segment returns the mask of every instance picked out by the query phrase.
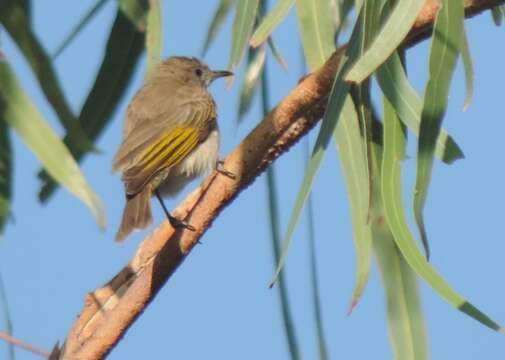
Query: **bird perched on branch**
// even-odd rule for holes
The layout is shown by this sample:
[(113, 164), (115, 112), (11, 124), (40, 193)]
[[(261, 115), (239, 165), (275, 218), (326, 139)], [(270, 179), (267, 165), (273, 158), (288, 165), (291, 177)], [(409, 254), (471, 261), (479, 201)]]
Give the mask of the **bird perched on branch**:
[(113, 160), (112, 169), (121, 173), (126, 195), (126, 202), (120, 226), (116, 235), (116, 241), (122, 241), (135, 229), (145, 229), (152, 221), (150, 198), (154, 195), (158, 198), (167, 217), (173, 227), (182, 227), (195, 230), (190, 224), (172, 216), (163, 203), (162, 196), (171, 196), (177, 194), (185, 185), (196, 177), (217, 168), (231, 177), (232, 175), (219, 167), (218, 157), (219, 143), (219, 132), (217, 122), (216, 105), (207, 88), (216, 78), (234, 75), (228, 71), (213, 71), (196, 58), (180, 57), (172, 57), (159, 64), (147, 81), (134, 97), (128, 107), (124, 123), (123, 140)]

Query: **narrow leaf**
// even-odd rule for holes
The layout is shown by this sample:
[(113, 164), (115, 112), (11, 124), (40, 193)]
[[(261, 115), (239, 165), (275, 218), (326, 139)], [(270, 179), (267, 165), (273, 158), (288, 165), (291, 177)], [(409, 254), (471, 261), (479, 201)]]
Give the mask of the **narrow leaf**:
[(136, 28), (140, 32), (144, 32), (146, 28), (147, 19), (146, 14), (148, 10), (149, 6), (148, 0), (119, 0), (119, 9), (129, 20)]
[[(309, 239), (309, 255), (311, 287), (313, 308), (314, 308), (314, 315), (316, 326), (316, 333), (320, 360), (327, 360), (329, 357), (327, 347), (327, 343), (324, 332), (323, 320), (320, 297), (319, 282), (317, 271), (318, 267), (317, 262), (316, 247), (314, 214), (312, 197), (309, 195), (306, 208), (308, 237)], [(308, 163), (310, 152), (308, 135), (304, 138), (306, 158), (304, 162)]]
[(14, 75), (6, 62), (0, 62), (0, 95), (4, 109), (3, 116), (5, 120), (11, 126), (39, 160), (51, 176), (87, 205), (95, 217), (99, 228), (105, 228), (105, 214), (101, 201), (91, 189), (82, 175), (77, 164), (68, 150), (47, 124), (29, 99), (18, 85)]
[(504, 14), (503, 7), (501, 6), (497, 6), (490, 9), (493, 21), (496, 26), (501, 26), (503, 19)]
[[(420, 123), (422, 108), (422, 101), (413, 88), (408, 80), (398, 55), (399, 54), (395, 53), (376, 71), (376, 77), (382, 91), (394, 108), (399, 117), (406, 126), (418, 136)], [(443, 161), (449, 164), (459, 159), (464, 157), (462, 151), (452, 138), (442, 128), (436, 140), (435, 155)]]
[(263, 67), (265, 60), (265, 47), (263, 46), (256, 49), (250, 48), (248, 51), (248, 58), (245, 73), (242, 82), (239, 101), (238, 122), (240, 123), (244, 115), (249, 111), (260, 76), (262, 73)]
[[(248, 43), (249, 39), (254, 23), (258, 9), (259, 4), (259, 0), (244, 0), (235, 2), (235, 7), (236, 9), (234, 21), (232, 27), (232, 43), (228, 68), (231, 72), (237, 67), (241, 60)], [(228, 77), (226, 83), (229, 87), (231, 85), (232, 77)]]
[(413, 203), (415, 219), (418, 226), (422, 242), (429, 259), (429, 253), (428, 240), (424, 223), (423, 212), (431, 176), (436, 140), (439, 135), (442, 122), (446, 109), (450, 83), (455, 68), (464, 30), (463, 22), (464, 16), (463, 0), (444, 0), (435, 20), (429, 59), (429, 77), (426, 88), (422, 113), (418, 146), (417, 163), (417, 169)]
[(47, 100), (52, 106), (70, 138), (78, 147), (91, 150), (93, 146), (77, 121), (65, 97), (62, 89), (58, 80), (50, 58), (38, 40), (30, 25), (23, 9), (17, 1), (13, 0), (7, 0), (0, 7), (0, 20), (29, 63)]
[(222, 25), (231, 8), (233, 4), (233, 0), (220, 0), (219, 4), (213, 16), (210, 24), (207, 31), (205, 40), (201, 51), (202, 55), (205, 55), (212, 42), (217, 34), (218, 31)]
[(160, 1), (158, 0), (149, 0), (149, 9), (147, 15), (147, 23), (145, 40), (146, 42), (147, 61), (146, 68), (146, 78), (148, 78), (154, 69), (159, 63), (161, 58), (162, 42), (162, 23)]
[(367, 281), (370, 268), (371, 247), (372, 243), (370, 224), (368, 220), (369, 212), (369, 201), (370, 197), (369, 186), (369, 174), (367, 162), (367, 156), (358, 116), (352, 104), (346, 112), (347, 116), (342, 116), (336, 127), (334, 136), (337, 147), (337, 151), (346, 185), (351, 214), (353, 235), (356, 251), (356, 278), (349, 309), (349, 313), (352, 310), (359, 300)]
[(267, 40), (270, 36), (273, 31), (282, 21), (287, 15), (290, 9), (294, 5), (295, 0), (277, 0), (276, 4), (267, 16), (263, 18), (260, 24), (254, 32), (250, 41), (250, 45), (253, 47), (257, 47)]
[(389, 102), (384, 97), (384, 141), (381, 190), (385, 210), (386, 220), (393, 234), (395, 242), (409, 266), (434, 289), (436, 293), (456, 308), (493, 330), (504, 332), (503, 328), (453, 290), (449, 285), (432, 267), (416, 246), (415, 240), (408, 227), (403, 206), (401, 181), (400, 162), (404, 155), (405, 147), (405, 140), (400, 121), (396, 117)]
[[(333, 124), (328, 121), (324, 122), (324, 118), (337, 117), (334, 124), (336, 125), (338, 117), (350, 117), (355, 116), (355, 110), (350, 97), (341, 95), (341, 91), (334, 86), (331, 93), (329, 103), (327, 107), (327, 114), (324, 116), (320, 131), (308, 165), (307, 166), (289, 221), (282, 243), (281, 252), (276, 270), (270, 284), (270, 288), (274, 284), (284, 264), (294, 231), (299, 219), (304, 205), (310, 193), (313, 181), (319, 168), (334, 129)], [(339, 103), (344, 101), (344, 105)]]
[(269, 49), (271, 50), (272, 54), (277, 62), (279, 63), (284, 70), (288, 70), (288, 65), (286, 61), (280, 52), (273, 40), (270, 36), (267, 41)]
[[(365, 287), (370, 269), (372, 238), (370, 223), (370, 211), (374, 201), (371, 190), (373, 186), (375, 178), (372, 165), (373, 155), (371, 150), (372, 142), (372, 125), (370, 89), (370, 81), (367, 80), (351, 89), (357, 112), (355, 120), (344, 126), (344, 120), (338, 123), (335, 131), (337, 144), (342, 144), (338, 148), (349, 199), (353, 229), (353, 236), (356, 252), (356, 279), (348, 312), (350, 314), (358, 302)], [(379, 24), (375, 21), (381, 1), (370, 0), (363, 4), (362, 15), (360, 19), (362, 28), (359, 44), (359, 54), (363, 53), (370, 42), (372, 34), (376, 32)], [(344, 135), (340, 137), (338, 135), (340, 126), (345, 128)]]
[[(387, 221), (381, 192), (382, 176), (381, 172), (383, 147), (381, 139), (373, 144), (374, 163), (373, 167), (379, 178), (372, 188), (374, 203), (371, 209), (371, 222), (374, 252), (377, 259), (386, 294), (387, 316), (389, 335), (395, 359), (402, 359), (423, 360), (428, 358), (428, 349), (425, 326), (421, 310), (419, 295), (416, 278), (414, 272), (406, 262), (396, 246), (393, 235)], [(387, 120), (389, 125), (391, 121), (398, 121), (390, 104), (385, 104), (384, 116), (395, 117)], [(374, 122), (375, 128), (374, 134), (382, 135), (383, 131), (382, 124), (376, 119)], [(400, 135), (398, 158), (403, 157), (402, 148), (404, 144)]]
[(401, 43), (411, 28), (418, 14), (425, 4), (425, 0), (405, 0), (398, 1), (396, 6), (391, 13), (388, 19), (369, 48), (357, 61), (352, 67), (346, 76), (346, 80), (359, 83), (372, 74), (393, 52)]
[(428, 358), (427, 342), (423, 317), (421, 311), (419, 295), (415, 275), (396, 247), (393, 236), (385, 224), (381, 225), (386, 227), (381, 235), (378, 234), (379, 230), (375, 228), (374, 248), (386, 294), (387, 316), (389, 335), (395, 359), (407, 359), (420, 360)]
[[(267, 191), (271, 241), (274, 255), (274, 261), (278, 260), (280, 253), (280, 241), (279, 237), (280, 229), (279, 222), (280, 212), (278, 204), (278, 193), (276, 183), (275, 166), (272, 166), (267, 169)], [(288, 344), (291, 359), (300, 360), (300, 352), (298, 343), (295, 332), (295, 327), (292, 316), (292, 312), (289, 300), (287, 287), (283, 273), (279, 278), (279, 291), (281, 310), (284, 328)], [(269, 91), (266, 63), (261, 72), (260, 83), (261, 81), (261, 103), (263, 116), (266, 116), (270, 110), (269, 97)]]
[(331, 15), (331, 6), (329, 0), (296, 0), (296, 6), (298, 21), (302, 43), (306, 61), (310, 71), (312, 71), (321, 66), (329, 57), (335, 49), (334, 35), (335, 31), (335, 27)]
[(80, 32), (93, 18), (101, 9), (105, 5), (108, 0), (98, 0), (82, 18), (71, 32), (66, 37), (62, 42), (56, 49), (56, 50), (51, 58), (56, 59), (67, 47), (75, 38)]
[(283, 266), (295, 227), (298, 222), (302, 209), (310, 192), (314, 178), (320, 166), (322, 160), (334, 131), (341, 116), (352, 116), (355, 111), (350, 96), (348, 95), (350, 86), (348, 83), (343, 81), (343, 75), (352, 61), (356, 59), (359, 54), (360, 45), (362, 40), (362, 29), (363, 17), (361, 13), (350, 39), (348, 47), (340, 62), (332, 88), (330, 92), (327, 106), (311, 157), (306, 169), (299, 192), (298, 192), (285, 235), (283, 239), (281, 253), (277, 268), (270, 284), (272, 287)]
[(466, 31), (463, 31), (463, 38), (461, 44), (461, 52), (464, 68), (466, 88), (465, 101), (464, 99), (463, 111), (467, 110), (471, 102), (473, 95), (474, 73), (473, 69), (473, 65), (470, 52), (468, 40), (466, 33)]
[[(98, 138), (111, 119), (127, 89), (137, 64), (144, 48), (144, 34), (138, 31), (122, 11), (118, 10), (117, 14), (108, 39), (104, 56), (94, 83), (79, 114), (79, 122), (90, 138), (94, 140)], [(54, 191), (57, 185), (54, 180), (43, 170), (39, 175), (42, 181), (39, 197), (40, 201), (46, 201)], [(75, 159), (81, 160), (86, 152), (76, 146), (66, 137), (63, 141), (68, 147)]]
[(0, 104), (0, 238), (4, 231), (5, 225), (11, 213), (12, 179), (13, 174), (12, 169), (12, 152), (10, 134), (4, 114), (5, 109), (4, 104)]

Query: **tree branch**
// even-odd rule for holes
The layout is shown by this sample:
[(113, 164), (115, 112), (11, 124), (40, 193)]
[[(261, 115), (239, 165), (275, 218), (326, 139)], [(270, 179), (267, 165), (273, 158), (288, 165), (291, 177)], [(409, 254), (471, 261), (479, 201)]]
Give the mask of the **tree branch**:
[[(101, 359), (115, 346), (123, 335), (181, 263), (222, 210), (278, 157), (292, 146), (314, 126), (323, 115), (338, 63), (345, 50), (345, 46), (336, 50), (321, 68), (305, 77), (254, 129), (225, 160), (225, 168), (237, 175), (234, 180), (217, 173), (212, 174), (173, 211), (178, 217), (186, 218), (195, 227), (196, 231), (174, 230), (166, 220), (142, 242), (127, 266), (105, 285), (86, 296), (83, 310), (68, 334), (64, 346), (54, 358), (67, 359)], [(429, 36), (434, 18), (438, 9), (438, 1), (428, 0), (405, 42), (407, 47)], [(505, 2), (505, 0), (465, 0), (467, 17)]]

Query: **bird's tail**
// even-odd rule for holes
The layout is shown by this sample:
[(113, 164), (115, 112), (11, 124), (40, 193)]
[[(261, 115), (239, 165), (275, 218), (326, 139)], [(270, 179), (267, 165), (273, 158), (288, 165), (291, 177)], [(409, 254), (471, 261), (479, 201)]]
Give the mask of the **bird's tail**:
[(127, 197), (126, 203), (122, 218), (121, 223), (116, 235), (115, 240), (119, 242), (124, 240), (134, 229), (141, 229), (145, 228), (151, 224), (152, 218), (150, 206), (151, 190), (149, 186), (146, 186), (141, 192), (129, 198)]

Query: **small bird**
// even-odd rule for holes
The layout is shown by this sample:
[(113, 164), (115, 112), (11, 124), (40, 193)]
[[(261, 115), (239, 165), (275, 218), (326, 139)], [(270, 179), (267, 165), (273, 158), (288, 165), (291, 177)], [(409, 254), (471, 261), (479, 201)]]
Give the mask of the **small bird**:
[(172, 216), (163, 203), (162, 196), (174, 196), (188, 183), (196, 177), (216, 169), (232, 177), (233, 175), (225, 171), (218, 160), (219, 146), (219, 132), (217, 122), (216, 104), (207, 88), (215, 79), (233, 75), (230, 71), (213, 71), (196, 58), (182, 57), (169, 58), (158, 65), (141, 89), (136, 94), (128, 107), (123, 127), (123, 140), (113, 160), (113, 171), (121, 172), (126, 196), (126, 202), (120, 226), (116, 235), (116, 241), (122, 241), (135, 229), (145, 229), (152, 221), (150, 199), (154, 194), (158, 199), (171, 225), (176, 228), (183, 227), (194, 230), (191, 225)]

